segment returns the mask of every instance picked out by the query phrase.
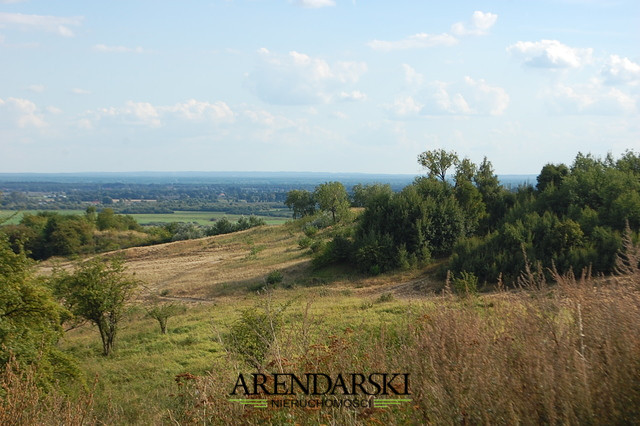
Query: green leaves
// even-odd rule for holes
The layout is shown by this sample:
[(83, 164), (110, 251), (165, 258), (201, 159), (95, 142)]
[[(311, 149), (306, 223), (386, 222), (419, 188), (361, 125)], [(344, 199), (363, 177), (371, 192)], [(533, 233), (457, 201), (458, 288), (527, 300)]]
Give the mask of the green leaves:
[(102, 339), (104, 355), (109, 355), (112, 350), (120, 321), (124, 313), (126, 305), (133, 296), (140, 282), (134, 278), (126, 274), (124, 264), (122, 260), (115, 258), (109, 261), (97, 257), (83, 263), (71, 274), (63, 270), (55, 270), (52, 281), (56, 293), (61, 299), (67, 308), (77, 317), (88, 320), (98, 327)]

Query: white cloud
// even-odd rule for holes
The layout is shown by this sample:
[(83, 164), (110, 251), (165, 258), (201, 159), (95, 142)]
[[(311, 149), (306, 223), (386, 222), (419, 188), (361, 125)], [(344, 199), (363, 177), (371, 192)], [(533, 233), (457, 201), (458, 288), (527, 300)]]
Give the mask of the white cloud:
[(80, 95), (90, 95), (92, 92), (88, 90), (80, 88), (74, 88), (70, 90), (73, 94)]
[(220, 101), (213, 103), (198, 101), (194, 99), (191, 99), (184, 102), (173, 105), (175, 106), (164, 107), (160, 108), (161, 112), (175, 113), (182, 118), (193, 121), (216, 121), (214, 122), (232, 121), (234, 117), (234, 113), (226, 103)]
[(146, 51), (141, 47), (136, 47), (132, 48), (123, 46), (108, 46), (103, 44), (93, 45), (93, 50), (98, 52), (111, 53), (143, 53)]
[(73, 37), (75, 33), (68, 27), (81, 25), (84, 17), (62, 17), (39, 15), (33, 15), (17, 13), (8, 13), (0, 12), (0, 25), (14, 26), (21, 29), (28, 30), (38, 30), (55, 33), (65, 37)]
[(509, 96), (503, 88), (489, 85), (484, 79), (475, 80), (467, 75), (462, 82), (450, 83), (439, 81), (431, 82), (423, 89), (411, 95), (399, 97), (395, 100), (394, 104), (390, 106), (390, 110), (398, 117), (407, 117), (419, 115), (458, 115), (462, 116), (475, 115), (489, 115), (498, 116), (504, 113), (510, 102)]
[(57, 115), (62, 113), (63, 112), (62, 109), (53, 106), (49, 106), (45, 108), (48, 113)]
[(297, 0), (296, 3), (300, 6), (307, 8), (319, 8), (326, 7), (335, 6), (336, 4), (334, 0)]
[(414, 68), (407, 64), (403, 64), (403, 69), (405, 73), (405, 81), (410, 85), (415, 85), (419, 86), (423, 84), (424, 79), (423, 75), (417, 72)]
[(366, 100), (367, 97), (366, 94), (356, 90), (357, 91), (347, 92), (341, 92), (338, 97), (340, 100), (345, 101), (361, 101)]
[(29, 100), (25, 99), (11, 97), (5, 100), (0, 99), (0, 108), (4, 110), (3, 118), (7, 119), (15, 125), (22, 129), (33, 127), (34, 128), (42, 128), (47, 126), (43, 116), (36, 104)]
[(28, 90), (33, 92), (36, 93), (40, 93), (44, 92), (45, 88), (45, 86), (43, 85), (34, 84), (27, 87)]
[(366, 44), (374, 50), (386, 51), (399, 50), (416, 49), (440, 46), (450, 46), (454, 45), (459, 41), (451, 35), (446, 33), (433, 35), (434, 34), (419, 33), (397, 41), (388, 41), (374, 40)]
[(532, 67), (551, 68), (577, 68), (589, 63), (592, 61), (593, 48), (573, 48), (563, 44), (556, 40), (542, 40), (538, 42), (527, 42), (519, 41), (507, 48), (507, 52), (519, 57), (523, 60), (524, 64)]
[(611, 84), (623, 84), (638, 85), (640, 82), (640, 64), (635, 63), (625, 57), (623, 58), (617, 55), (610, 55), (607, 61), (601, 71), (601, 74), (605, 80), (606, 83)]
[(485, 13), (480, 11), (475, 11), (472, 16), (471, 21), (467, 24), (460, 22), (453, 24), (451, 28), (452, 33), (459, 36), (472, 35), (483, 35), (487, 34), (489, 30), (497, 21), (498, 15), (489, 12)]
[(258, 97), (265, 101), (276, 104), (307, 104), (326, 103), (336, 98), (340, 98), (340, 93), (347, 92), (348, 86), (357, 83), (362, 75), (367, 71), (367, 63), (342, 61), (332, 65), (323, 59), (315, 58), (303, 53), (292, 51), (287, 55), (281, 55), (270, 52), (265, 47), (259, 50), (259, 61), (255, 69), (247, 75), (246, 84)]
[(466, 85), (470, 88), (469, 95), (474, 106), (476, 113), (485, 114), (487, 113), (495, 116), (502, 115), (508, 106), (510, 100), (509, 96), (503, 88), (488, 85), (484, 79), (474, 80), (467, 76), (465, 80)]
[(637, 114), (639, 109), (639, 97), (624, 92), (617, 88), (603, 86), (600, 81), (594, 79), (587, 84), (577, 85), (571, 86), (563, 84), (559, 84), (543, 93), (549, 106), (554, 113), (565, 114), (609, 115), (630, 114)]
[(403, 97), (398, 97), (390, 108), (394, 114), (401, 117), (412, 116), (418, 115), (424, 106), (418, 102), (411, 96), (405, 96)]
[(155, 128), (161, 127), (168, 121), (199, 122), (219, 124), (233, 121), (234, 114), (227, 104), (220, 101), (212, 103), (191, 99), (184, 102), (166, 106), (156, 106), (146, 102), (127, 101), (124, 106), (104, 108), (86, 113), (87, 117), (79, 120), (79, 126), (85, 128), (93, 128), (93, 123), (103, 120), (113, 120), (126, 125), (137, 125)]

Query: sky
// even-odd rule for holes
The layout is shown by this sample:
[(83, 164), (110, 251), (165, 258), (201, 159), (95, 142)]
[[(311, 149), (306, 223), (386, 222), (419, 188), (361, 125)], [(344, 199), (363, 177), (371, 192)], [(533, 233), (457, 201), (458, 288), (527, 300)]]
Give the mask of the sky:
[(636, 0), (569, 0), (421, 1), (393, 0), (110, 0), (0, 0), (0, 172), (175, 171), (297, 171), (420, 174), (417, 155), (425, 150), (446, 149), (479, 163), (486, 156), (499, 174), (537, 174), (546, 163), (571, 163), (578, 152), (618, 156), (628, 150), (640, 151), (640, 2)]

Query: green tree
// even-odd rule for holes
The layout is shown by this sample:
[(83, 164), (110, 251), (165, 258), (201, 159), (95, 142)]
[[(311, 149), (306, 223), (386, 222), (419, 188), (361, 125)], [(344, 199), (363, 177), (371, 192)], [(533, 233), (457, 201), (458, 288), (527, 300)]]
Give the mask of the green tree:
[(353, 201), (353, 205), (357, 207), (365, 207), (372, 201), (383, 194), (392, 194), (393, 192), (389, 184), (380, 184), (371, 184), (367, 185), (359, 184), (355, 185), (352, 189), (353, 196), (352, 197)]
[(464, 158), (457, 164), (454, 178), (456, 187), (460, 186), (466, 182), (472, 182), (473, 179), (477, 172), (477, 167), (469, 158)]
[(569, 174), (569, 169), (566, 165), (562, 164), (557, 165), (551, 164), (546, 164), (542, 169), (540, 175), (538, 175), (536, 188), (540, 191), (544, 191), (548, 186), (553, 185), (557, 187), (561, 184), (562, 180)]
[(96, 223), (98, 230), (104, 230), (117, 228), (117, 220), (116, 215), (113, 209), (109, 208), (104, 208), (97, 214), (97, 218)]
[(287, 193), (285, 204), (288, 208), (293, 209), (293, 217), (294, 219), (314, 214), (316, 207), (316, 202), (314, 199), (313, 194), (305, 190), (292, 190)]
[(166, 303), (158, 303), (154, 304), (151, 308), (147, 310), (147, 316), (156, 320), (159, 324), (161, 333), (166, 335), (167, 331), (167, 322), (169, 318), (185, 312), (186, 308), (184, 305), (171, 302)]
[(424, 167), (424, 168), (429, 170), (429, 177), (433, 177), (441, 179), (444, 183), (446, 176), (447, 170), (453, 166), (457, 165), (459, 163), (459, 159), (455, 151), (445, 151), (443, 148), (438, 150), (426, 151), (418, 155), (418, 163)]
[(98, 329), (101, 337), (103, 348), (103, 353), (106, 357), (112, 352), (120, 323), (124, 315), (126, 306), (133, 296), (140, 283), (137, 279), (126, 274), (123, 260), (115, 258), (109, 261), (97, 257), (82, 263), (72, 274), (60, 269), (55, 270), (52, 279), (52, 283), (56, 294), (70, 311), (77, 317), (92, 322)]
[[(13, 354), (19, 362), (28, 363), (38, 362), (39, 371), (45, 374), (44, 381), (52, 381), (60, 377), (60, 372), (68, 377), (73, 369), (71, 359), (58, 350), (55, 345), (62, 334), (61, 320), (69, 314), (55, 300), (49, 289), (34, 275), (31, 268), (32, 264), (24, 252), (14, 253), (5, 237), (0, 237), (0, 366), (4, 366)], [(70, 375), (78, 375), (76, 371)]]
[(343, 218), (348, 214), (350, 205), (348, 199), (348, 195), (345, 188), (342, 183), (334, 181), (318, 185), (315, 190), (314, 196), (321, 210), (324, 211), (331, 212), (333, 221), (335, 223)]

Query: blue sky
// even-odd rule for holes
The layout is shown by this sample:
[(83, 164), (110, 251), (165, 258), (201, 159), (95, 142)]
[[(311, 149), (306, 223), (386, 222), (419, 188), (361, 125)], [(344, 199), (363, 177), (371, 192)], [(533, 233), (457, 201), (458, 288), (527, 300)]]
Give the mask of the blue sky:
[(578, 151), (602, 155), (640, 149), (640, 4), (637, 0), (431, 1), (281, 0), (118, 0), (112, 1), (0, 0), (0, 172), (157, 171), (304, 171), (394, 173), (418, 173), (417, 154), (428, 149), (445, 148), (478, 162), (486, 155), (500, 174), (535, 174), (547, 162), (571, 162)]

